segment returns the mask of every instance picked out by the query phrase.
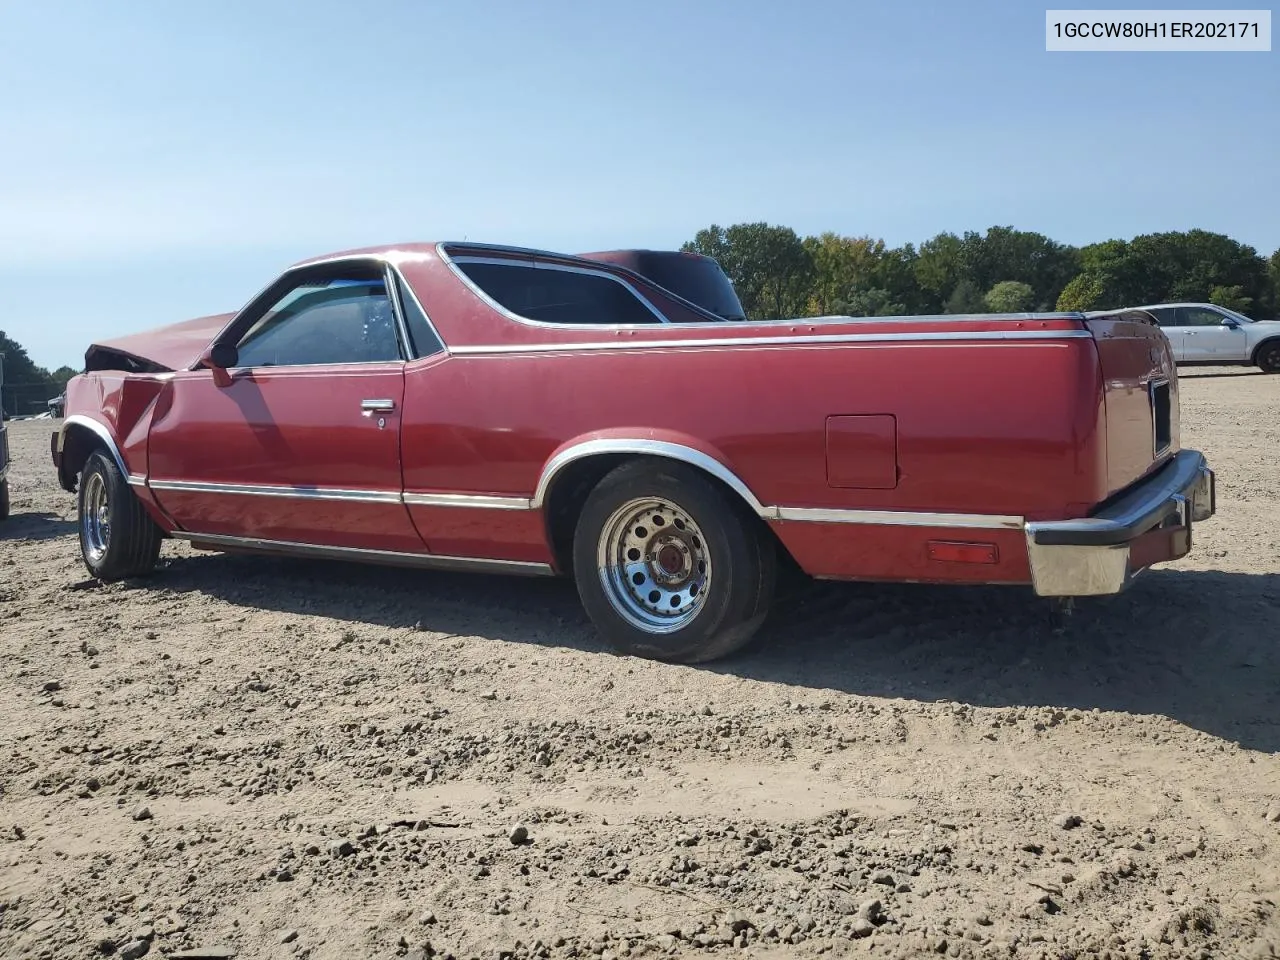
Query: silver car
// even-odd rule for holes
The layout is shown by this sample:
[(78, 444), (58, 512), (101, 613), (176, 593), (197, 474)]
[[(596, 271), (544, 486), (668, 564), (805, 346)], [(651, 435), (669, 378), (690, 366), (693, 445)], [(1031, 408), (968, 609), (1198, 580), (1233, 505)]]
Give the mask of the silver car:
[(1168, 303), (1138, 307), (1154, 316), (1170, 341), (1176, 362), (1185, 365), (1242, 365), (1257, 366), (1267, 373), (1280, 373), (1280, 321), (1258, 321), (1232, 310), (1209, 303)]

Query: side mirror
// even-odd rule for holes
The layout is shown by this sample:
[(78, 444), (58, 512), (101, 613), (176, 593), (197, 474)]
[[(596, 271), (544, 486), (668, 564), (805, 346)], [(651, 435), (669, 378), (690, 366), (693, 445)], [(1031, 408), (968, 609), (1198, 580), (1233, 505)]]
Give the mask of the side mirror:
[(1240, 324), (1237, 320), (1231, 317), (1224, 317), (1221, 322), (1223, 326), (1233, 329), (1239, 328)]
[(212, 370), (215, 384), (220, 387), (225, 387), (231, 385), (231, 379), (228, 370), (238, 365), (238, 350), (234, 344), (226, 343), (214, 343), (201, 358), (203, 365)]

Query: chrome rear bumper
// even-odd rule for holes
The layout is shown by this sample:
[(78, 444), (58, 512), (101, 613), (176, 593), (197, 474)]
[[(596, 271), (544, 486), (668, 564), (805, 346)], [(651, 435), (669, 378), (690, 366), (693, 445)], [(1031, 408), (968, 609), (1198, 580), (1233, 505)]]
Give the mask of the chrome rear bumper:
[[(1163, 468), (1091, 516), (1082, 519), (1025, 523), (1025, 530), (1033, 587), (1042, 596), (1084, 596), (1120, 593), (1133, 577), (1152, 562), (1163, 562), (1183, 556), (1190, 550), (1192, 524), (1211, 518), (1216, 512), (1215, 476), (1200, 451), (1182, 450)], [(1154, 551), (1147, 549), (1155, 539), (1161, 541)], [(1134, 553), (1140, 553), (1146, 561), (1135, 563)]]

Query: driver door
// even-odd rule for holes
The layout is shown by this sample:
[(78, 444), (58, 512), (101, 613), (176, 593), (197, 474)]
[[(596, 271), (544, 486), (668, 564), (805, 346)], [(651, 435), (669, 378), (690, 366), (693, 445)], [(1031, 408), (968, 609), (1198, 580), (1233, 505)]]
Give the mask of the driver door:
[(276, 283), (256, 310), (250, 305), (223, 339), (236, 344), (238, 353), (227, 385), (218, 386), (210, 369), (178, 371), (159, 400), (149, 435), (149, 484), (160, 504), (185, 531), (226, 537), (401, 552), (421, 552), (425, 549), (404, 505), (399, 445), (404, 389), (404, 356), (381, 265), (356, 261), (309, 269), (292, 282)]
[(1189, 359), (1201, 362), (1213, 362), (1232, 363), (1247, 359), (1247, 337), (1237, 324), (1224, 325), (1227, 315), (1204, 307), (1180, 307), (1177, 311)]

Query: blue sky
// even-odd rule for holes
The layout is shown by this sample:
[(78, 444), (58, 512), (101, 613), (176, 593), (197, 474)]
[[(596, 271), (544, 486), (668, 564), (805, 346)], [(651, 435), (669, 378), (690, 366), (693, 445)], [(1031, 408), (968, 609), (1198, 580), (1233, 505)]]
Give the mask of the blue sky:
[(655, 0), (641, 5), (581, 0), (383, 0), (367, 6), (326, 0), (0, 1), (0, 328), (26, 346), (37, 364), (78, 366), (90, 340), (239, 306), (284, 266), (307, 255), (372, 243), (464, 237), (576, 251), (617, 246), (675, 247), (709, 223), (768, 220), (808, 234), (825, 230), (917, 242), (936, 233), (1010, 224), (1075, 244), (1157, 230), (1199, 227), (1227, 233), (1267, 254), (1280, 245), (1280, 53), (1046, 54), (1043, 5), (1009, 2)]

